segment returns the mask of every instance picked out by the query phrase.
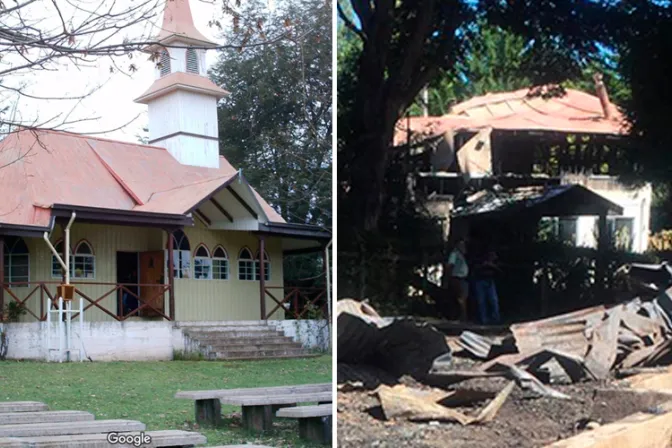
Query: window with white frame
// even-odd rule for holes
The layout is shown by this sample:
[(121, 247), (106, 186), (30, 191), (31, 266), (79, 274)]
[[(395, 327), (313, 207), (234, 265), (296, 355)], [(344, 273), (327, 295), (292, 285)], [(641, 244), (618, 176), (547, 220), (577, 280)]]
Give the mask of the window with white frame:
[(186, 52), (186, 71), (190, 73), (199, 74), (199, 69), (198, 56), (196, 52), (193, 48), (189, 48)]
[(91, 245), (86, 241), (81, 241), (76, 247), (72, 258), (71, 269), (74, 278), (95, 279), (95, 257)]
[(241, 280), (253, 281), (255, 278), (255, 262), (249, 249), (243, 248), (239, 254), (238, 259), (238, 279)]
[(224, 248), (218, 245), (213, 252), (212, 257), (212, 271), (213, 279), (220, 280), (229, 280), (229, 265), (228, 256)]
[(21, 283), (25, 282), (25, 284), (18, 284), (10, 285), (12, 288), (17, 287), (23, 287), (28, 286), (30, 265), (29, 250), (23, 238), (17, 237), (7, 237), (4, 242), (4, 272), (5, 282), (12, 283)]
[[(270, 281), (270, 273), (271, 269), (270, 260), (267, 253), (264, 250), (264, 281)], [(258, 251), (255, 261), (255, 280), (260, 280), (260, 254)]]
[[(52, 278), (62, 278), (64, 274), (64, 270), (60, 263), (56, 257), (56, 256), (52, 255)], [(54, 247), (59, 255), (64, 261), (64, 244), (63, 240), (59, 240), (54, 246)], [(73, 261), (73, 257), (71, 253), (70, 260), (71, 271), (72, 273)]]
[(201, 245), (195, 250), (194, 261), (194, 278), (200, 280), (207, 280), (212, 279), (212, 260), (209, 253), (207, 248), (203, 245)]
[(611, 241), (613, 246), (617, 249), (627, 251), (631, 251), (633, 246), (634, 238), (634, 218), (621, 216), (619, 217), (608, 217), (608, 224)]
[(171, 73), (171, 62), (169, 53), (165, 50), (161, 53), (160, 62), (160, 76), (162, 77)]
[[(191, 278), (191, 253), (189, 240), (182, 230), (178, 230), (173, 233), (173, 262), (174, 278)], [(168, 256), (166, 256), (166, 264), (168, 261)]]

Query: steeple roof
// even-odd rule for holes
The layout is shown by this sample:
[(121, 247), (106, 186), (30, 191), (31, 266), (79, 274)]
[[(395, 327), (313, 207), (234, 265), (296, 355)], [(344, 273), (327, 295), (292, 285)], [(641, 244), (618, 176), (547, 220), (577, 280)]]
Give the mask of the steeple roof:
[(147, 104), (154, 99), (179, 89), (192, 91), (216, 97), (218, 99), (228, 95), (230, 93), (215, 84), (208, 78), (200, 75), (182, 72), (174, 72), (158, 79), (139, 97), (133, 100), (138, 103)]
[(195, 26), (189, 4), (189, 0), (166, 0), (162, 24), (161, 29), (156, 39), (163, 44), (168, 44), (176, 40), (197, 45), (212, 47), (216, 46), (216, 44), (203, 35)]

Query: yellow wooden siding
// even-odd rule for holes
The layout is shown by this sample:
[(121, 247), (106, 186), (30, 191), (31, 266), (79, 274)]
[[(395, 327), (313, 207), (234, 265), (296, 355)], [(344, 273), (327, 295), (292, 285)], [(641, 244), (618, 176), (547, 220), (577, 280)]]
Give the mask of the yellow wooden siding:
[[(236, 231), (213, 231), (206, 228), (197, 220), (196, 226), (184, 229), (190, 244), (192, 255), (200, 244), (204, 244), (211, 253), (218, 244), (226, 249), (229, 259), (229, 280), (213, 280), (175, 279), (176, 299), (176, 320), (196, 321), (201, 320), (260, 320), (260, 288), (259, 281), (238, 281), (238, 254), (243, 247), (248, 247), (254, 256), (259, 249), (258, 237), (248, 232)], [(276, 238), (266, 238), (266, 251), (271, 261), (271, 280), (265, 283), (269, 286), (283, 286), (283, 270), (281, 240)], [(266, 297), (266, 311), (270, 311), (276, 306), (274, 301)], [(279, 309), (272, 317), (276, 319), (284, 319), (284, 315)]]
[[(213, 231), (200, 227), (184, 229), (191, 246), (192, 258), (199, 243), (205, 243), (211, 252), (217, 244), (221, 244), (227, 251), (229, 258), (229, 280), (175, 279), (176, 307), (176, 320), (255, 320), (260, 318), (259, 281), (238, 281), (237, 257), (241, 247), (248, 246), (254, 255), (259, 247), (258, 239), (248, 232), (228, 231)], [(116, 251), (138, 252), (162, 250), (166, 248), (167, 236), (164, 231), (153, 228), (83, 224), (75, 222), (71, 230), (71, 244), (73, 252), (79, 241), (84, 239), (90, 243), (95, 255), (95, 279), (71, 279), (78, 289), (94, 300), (113, 289), (115, 285), (87, 285), (87, 283), (116, 283)], [(57, 282), (61, 279), (51, 277), (52, 255), (43, 239), (25, 239), (30, 253), (30, 282), (49, 281)], [(276, 238), (267, 238), (267, 252), (271, 260), (271, 279), (268, 286), (283, 286), (283, 278), (281, 240)], [(90, 321), (108, 321), (113, 319), (95, 306), (85, 311), (85, 320)], [(112, 294), (99, 302), (105, 308), (116, 315), (117, 295)], [(38, 316), (40, 309), (40, 294), (38, 290), (26, 303), (27, 307)], [(11, 288), (13, 293), (22, 300), (35, 286)], [(63, 236), (59, 226), (52, 233), (51, 240), (53, 244)], [(269, 312), (276, 304), (268, 297), (266, 307)], [(168, 294), (166, 294), (164, 314), (168, 315)], [(34, 316), (23, 316), (21, 321), (34, 321)], [(277, 311), (273, 318), (284, 318), (283, 313)], [(54, 293), (57, 285), (50, 285), (49, 290)], [(12, 299), (5, 293), (5, 303)], [(90, 303), (84, 300), (85, 307)]]

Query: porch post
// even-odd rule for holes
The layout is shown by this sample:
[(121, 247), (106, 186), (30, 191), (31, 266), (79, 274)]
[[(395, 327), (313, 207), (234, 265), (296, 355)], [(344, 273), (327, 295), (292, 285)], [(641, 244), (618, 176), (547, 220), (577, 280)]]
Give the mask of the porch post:
[(167, 231), (168, 237), (168, 270), (169, 294), (169, 316), (171, 320), (175, 321), (175, 302), (174, 279), (174, 239), (172, 231)]
[(606, 212), (604, 212), (598, 216), (598, 243), (596, 269), (596, 286), (598, 296), (601, 300), (606, 286), (607, 254), (609, 244), (609, 240), (607, 220)]
[(4, 237), (0, 235), (0, 321), (1, 323), (4, 313), (4, 284), (5, 280), (4, 275)]
[(266, 320), (265, 294), (265, 268), (264, 264), (265, 258), (265, 238), (262, 234), (260, 237), (259, 235), (260, 245), (260, 306), (261, 320)]

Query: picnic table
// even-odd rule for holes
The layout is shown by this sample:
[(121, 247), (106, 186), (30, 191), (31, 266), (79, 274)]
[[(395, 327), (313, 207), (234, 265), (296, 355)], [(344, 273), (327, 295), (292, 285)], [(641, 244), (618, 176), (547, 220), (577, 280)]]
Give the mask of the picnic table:
[(314, 403), (323, 404), (332, 402), (332, 383), (322, 383), (314, 384), (268, 387), (231, 389), (199, 391), (181, 391), (176, 393), (175, 398), (195, 400), (195, 421), (201, 425), (212, 425), (217, 426), (221, 424), (221, 404), (237, 405), (241, 406), (243, 426), (248, 429), (259, 431), (271, 430), (274, 411), (284, 407), (294, 407), (299, 403)]

